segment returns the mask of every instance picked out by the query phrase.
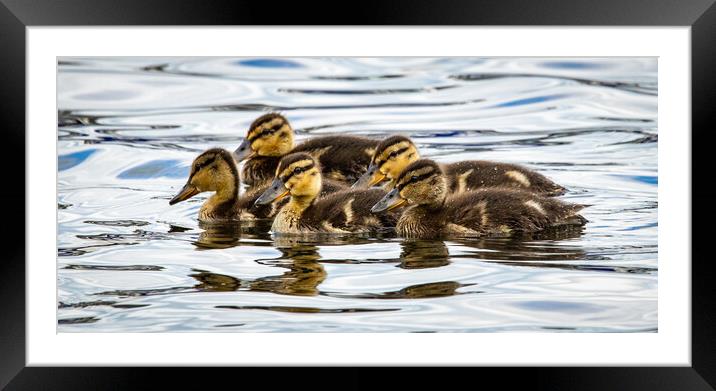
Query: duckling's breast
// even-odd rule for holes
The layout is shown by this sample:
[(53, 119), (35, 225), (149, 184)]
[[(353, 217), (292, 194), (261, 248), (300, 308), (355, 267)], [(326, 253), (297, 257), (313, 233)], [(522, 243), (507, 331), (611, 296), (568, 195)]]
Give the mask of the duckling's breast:
[(397, 222), (396, 229), (398, 235), (409, 238), (424, 238), (437, 237), (441, 235), (445, 224), (440, 213), (420, 206), (414, 206), (404, 211)]
[(302, 232), (299, 226), (300, 224), (300, 214), (289, 211), (284, 207), (275, 217), (272, 224), (271, 231), (275, 233), (300, 233)]

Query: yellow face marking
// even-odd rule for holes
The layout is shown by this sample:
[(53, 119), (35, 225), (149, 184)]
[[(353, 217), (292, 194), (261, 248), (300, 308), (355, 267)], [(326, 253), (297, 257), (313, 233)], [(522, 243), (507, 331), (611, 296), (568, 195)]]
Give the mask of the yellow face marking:
[(285, 187), (292, 197), (298, 197), (291, 200), (299, 200), (299, 198), (305, 203), (315, 198), (320, 192), (322, 185), (322, 180), (319, 169), (312, 159), (303, 159), (292, 163), (280, 171), (277, 177), (282, 180)]
[(246, 137), (250, 138), (261, 133), (263, 130), (270, 129), (280, 124), (283, 124), (282, 127), (287, 125), (283, 119), (278, 117), (266, 122), (262, 123), (256, 127), (250, 130)]
[(410, 172), (403, 176), (399, 183), (399, 185), (403, 185), (408, 182), (410, 181), (413, 176), (422, 176), (422, 175), (434, 172), (434, 168), (430, 166), (426, 166)]
[(397, 152), (401, 149), (411, 147), (412, 143), (405, 141), (401, 141), (401, 142), (391, 145), (381, 152), (380, 156), (376, 157), (376, 162), (382, 162), (386, 161), (390, 159), (392, 153)]
[[(190, 184), (197, 188), (199, 192), (214, 191), (225, 193), (232, 193), (232, 187), (236, 185), (230, 169), (226, 164), (223, 159), (216, 155), (210, 155), (202, 159), (197, 159), (192, 166), (192, 172), (189, 181)], [(215, 167), (215, 170), (210, 169)]]
[(397, 178), (404, 169), (411, 163), (419, 159), (420, 157), (414, 145), (411, 142), (403, 141), (392, 145), (385, 149), (373, 162), (378, 165), (378, 171), (391, 180)]
[[(254, 154), (261, 156), (281, 156), (289, 152), (293, 147), (293, 132), (289, 124), (281, 118), (276, 118), (268, 122), (263, 123), (254, 128), (249, 130), (247, 137), (251, 142), (250, 147)], [(270, 129), (275, 129), (280, 126), (276, 131), (271, 132)]]
[(314, 163), (313, 162), (312, 160), (304, 159), (305, 160), (300, 160), (296, 162), (291, 163), (289, 166), (284, 169), (279, 173), (277, 168), (277, 172), (276, 176), (281, 178), (286, 177), (287, 177), (292, 174), (293, 170), (297, 168), (304, 168), (309, 166)]
[(525, 174), (522, 173), (518, 171), (512, 170), (510, 171), (505, 172), (505, 175), (525, 187), (530, 187), (531, 183)]

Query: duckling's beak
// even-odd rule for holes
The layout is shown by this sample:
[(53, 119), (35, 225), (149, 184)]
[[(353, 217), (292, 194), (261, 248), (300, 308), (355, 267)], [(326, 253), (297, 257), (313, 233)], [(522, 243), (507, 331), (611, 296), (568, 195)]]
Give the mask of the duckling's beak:
[(234, 158), (237, 163), (247, 159), (251, 158), (255, 155), (255, 151), (252, 151), (251, 144), (248, 139), (244, 139), (240, 146), (233, 152)]
[(194, 186), (189, 183), (187, 183), (176, 196), (175, 196), (169, 201), (169, 205), (173, 205), (179, 202), (184, 201), (190, 198), (199, 193), (199, 190)]
[(355, 189), (362, 188), (367, 188), (381, 182), (386, 176), (380, 172), (375, 164), (371, 164), (365, 174), (363, 175), (353, 184), (351, 188)]
[(375, 213), (384, 211), (388, 211), (402, 206), (407, 202), (407, 199), (401, 197), (397, 188), (395, 188), (387, 194), (377, 203), (371, 208), (371, 212)]
[(255, 202), (256, 205), (265, 205), (276, 201), (289, 195), (290, 191), (286, 189), (284, 183), (280, 178), (276, 178), (271, 184), (268, 188)]

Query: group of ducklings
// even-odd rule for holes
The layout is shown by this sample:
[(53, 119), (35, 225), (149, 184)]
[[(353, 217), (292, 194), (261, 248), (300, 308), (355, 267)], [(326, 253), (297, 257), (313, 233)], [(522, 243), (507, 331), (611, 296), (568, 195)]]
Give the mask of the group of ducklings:
[[(294, 146), (294, 131), (286, 118), (278, 113), (269, 113), (261, 116), (252, 123), (243, 142), (233, 153), (219, 148), (208, 149), (193, 161), (187, 184), (169, 201), (170, 205), (186, 200), (201, 192), (216, 192), (201, 205), (199, 220), (205, 222), (218, 222), (236, 220), (273, 219), (272, 232), (280, 234), (327, 233), (362, 233), (394, 228), (400, 237), (431, 238), (447, 236), (505, 236), (520, 232), (535, 232), (560, 225), (583, 225), (587, 221), (578, 213), (585, 205), (570, 204), (551, 197), (564, 194), (566, 189), (537, 172), (518, 165), (474, 160), (442, 165), (421, 157), (416, 145), (406, 136), (392, 136), (383, 140), (343, 135), (316, 137)], [(250, 186), (242, 196), (239, 190), (242, 181)], [(237, 165), (245, 161), (240, 175)], [(383, 188), (373, 187), (384, 182)]]

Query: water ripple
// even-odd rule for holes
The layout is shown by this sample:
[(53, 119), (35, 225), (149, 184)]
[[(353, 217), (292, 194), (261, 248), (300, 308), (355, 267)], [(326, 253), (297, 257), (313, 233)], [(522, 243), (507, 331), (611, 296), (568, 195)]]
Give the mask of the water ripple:
[[(64, 332), (656, 332), (658, 323), (658, 171), (657, 64), (652, 58), (212, 58), (75, 57), (58, 59), (58, 267), (58, 330)], [(290, 119), (300, 142), (313, 135), (354, 134), (380, 138), (397, 133), (412, 136), (423, 155), (445, 163), (469, 159), (493, 160), (523, 164), (569, 188), (563, 200), (590, 205), (583, 212), (589, 223), (582, 229), (560, 229), (512, 238), (405, 240), (388, 231), (375, 236), (294, 238), (270, 235), (270, 221), (220, 225), (198, 224), (195, 216), (206, 195), (170, 207), (167, 201), (183, 186), (192, 160), (198, 152), (211, 147), (236, 148), (253, 119), (268, 111), (280, 111)]]

